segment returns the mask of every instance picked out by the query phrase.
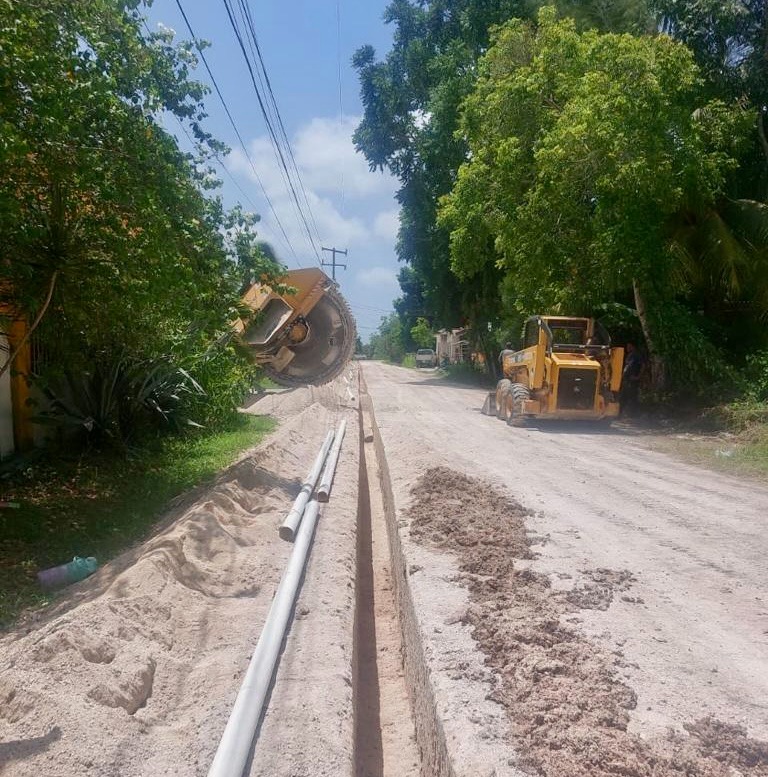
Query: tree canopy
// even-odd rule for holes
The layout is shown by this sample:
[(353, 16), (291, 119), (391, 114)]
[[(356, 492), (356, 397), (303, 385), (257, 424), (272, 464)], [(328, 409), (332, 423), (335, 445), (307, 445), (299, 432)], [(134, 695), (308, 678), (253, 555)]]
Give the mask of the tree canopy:
[(440, 325), (470, 324), (478, 331), (500, 332), (522, 314), (552, 312), (591, 314), (622, 308), (638, 316), (653, 360), (657, 387), (665, 383), (664, 356), (668, 359), (673, 386), (701, 385), (722, 370), (722, 358), (768, 344), (758, 323), (766, 308), (768, 212), (765, 204), (766, 160), (763, 125), (768, 45), (767, 15), (762, 3), (701, 3), (691, 0), (561, 1), (539, 9), (542, 3), (411, 2), (393, 2), (386, 18), (397, 26), (392, 50), (378, 63), (370, 48), (357, 52), (365, 114), (354, 139), (373, 166), (388, 166), (402, 181), (399, 257), (412, 268), (403, 300), (413, 299), (412, 280), (418, 281), (423, 314)]
[[(240, 212), (225, 214), (219, 199), (210, 193), (217, 183), (207, 160), (226, 150), (203, 129), (205, 88), (190, 75), (197, 63), (193, 43), (174, 43), (172, 31), (148, 32), (141, 2), (41, 0), (32, 4), (11, 0), (0, 6), (0, 219), (4, 239), (0, 255), (0, 292), (16, 311), (34, 321), (43, 313), (40, 332), (54, 358), (70, 369), (85, 368), (95, 360), (130, 355), (148, 359), (171, 353), (188, 362), (227, 332), (238, 302), (240, 284), (249, 271), (278, 271), (279, 265), (256, 248), (255, 217)], [(167, 121), (176, 121), (195, 143), (195, 153), (182, 153), (174, 136), (163, 127)]]

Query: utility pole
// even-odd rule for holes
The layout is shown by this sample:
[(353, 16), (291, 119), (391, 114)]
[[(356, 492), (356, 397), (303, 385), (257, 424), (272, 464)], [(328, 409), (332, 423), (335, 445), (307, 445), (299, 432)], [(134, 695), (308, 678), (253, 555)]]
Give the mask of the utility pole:
[(336, 281), (336, 267), (343, 267), (346, 271), (347, 267), (346, 264), (336, 263), (336, 253), (347, 256), (347, 249), (342, 250), (340, 249), (322, 247), (320, 250), (332, 253), (332, 261), (327, 263), (321, 260), (322, 266), (328, 266), (332, 267), (332, 279)]

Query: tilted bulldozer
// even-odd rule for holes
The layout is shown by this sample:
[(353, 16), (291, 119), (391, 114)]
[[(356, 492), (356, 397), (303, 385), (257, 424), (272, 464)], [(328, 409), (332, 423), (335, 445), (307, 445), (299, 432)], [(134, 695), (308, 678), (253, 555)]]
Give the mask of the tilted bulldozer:
[(288, 272), (280, 281), (281, 288), (289, 288), (293, 293), (281, 293), (268, 286), (255, 283), (243, 294), (243, 302), (256, 313), (252, 320), (238, 320), (235, 325), (242, 342), (248, 346), (255, 361), (261, 365), (267, 375), (278, 384), (286, 386), (320, 385), (328, 382), (340, 374), (351, 357), (355, 347), (356, 331), (354, 319), (336, 284), (320, 269), (308, 268)]
[(503, 376), (494, 392), (489, 393), (482, 410), (485, 415), (494, 415), (512, 425), (521, 425), (528, 419), (555, 419), (610, 420), (618, 415), (624, 351), (622, 347), (614, 347), (606, 330), (593, 319), (550, 316), (533, 316), (525, 322), (523, 349), (518, 351), (504, 350), (500, 356)]

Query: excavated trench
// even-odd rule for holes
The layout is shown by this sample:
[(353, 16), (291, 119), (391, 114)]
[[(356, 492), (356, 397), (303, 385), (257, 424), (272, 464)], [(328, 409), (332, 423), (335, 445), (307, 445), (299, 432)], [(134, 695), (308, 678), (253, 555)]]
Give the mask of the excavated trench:
[(380, 438), (376, 432), (372, 406), (361, 377), (360, 396), (360, 437), (357, 554), (357, 585), (353, 655), (354, 733), (354, 774), (358, 777), (414, 777), (420, 774), (442, 776), (452, 774), (431, 691), (413, 604), (407, 585), (405, 563), (396, 530), (394, 504), (386, 460)]

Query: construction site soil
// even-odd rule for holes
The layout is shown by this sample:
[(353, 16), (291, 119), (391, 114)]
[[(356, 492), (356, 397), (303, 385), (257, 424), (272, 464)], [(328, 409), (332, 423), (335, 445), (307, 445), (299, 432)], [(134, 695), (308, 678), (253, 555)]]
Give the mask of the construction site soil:
[(358, 459), (356, 406), (347, 381), (338, 380), (331, 386), (259, 397), (249, 410), (276, 416), (281, 424), (262, 446), (248, 452), (210, 486), (196, 492), (167, 516), (150, 539), (103, 567), (96, 575), (64, 592), (55, 606), (29, 616), (0, 640), (0, 774), (27, 777), (205, 775), (209, 767), (292, 546), (278, 538), (278, 530), (328, 430), (346, 416), (349, 425), (330, 502), (323, 509), (299, 605), (249, 771), (249, 775), (352, 775), (352, 659)]
[(744, 728), (707, 718), (685, 724), (688, 737), (671, 732), (667, 736), (648, 741), (628, 731), (629, 714), (637, 705), (636, 693), (618, 677), (617, 668), (625, 661), (621, 651), (607, 652), (563, 622), (572, 606), (606, 609), (616, 590), (626, 590), (631, 576), (627, 571), (595, 570), (588, 574), (594, 582), (564, 596), (553, 592), (547, 577), (518, 566), (519, 561), (533, 556), (525, 524), (526, 510), (487, 483), (440, 466), (426, 471), (412, 490), (414, 500), (407, 514), (412, 536), (422, 543), (455, 554), (460, 572), (456, 580), (471, 592), (465, 618), (489, 665), (499, 677), (488, 696), (506, 709), (510, 720), (510, 743), (519, 753), (518, 767), (528, 773), (548, 777), (681, 776), (728, 777), (735, 775), (768, 775), (768, 744), (748, 738)]
[(296, 607), (247, 772), (250, 777), (609, 777), (768, 777), (768, 488), (694, 467), (654, 451), (632, 428), (592, 431), (578, 427), (514, 429), (479, 414), (484, 392), (448, 383), (434, 374), (369, 363), (322, 387), (256, 396), (246, 412), (274, 415), (280, 426), (266, 441), (174, 508), (147, 540), (64, 592), (52, 607), (26, 616), (0, 639), (0, 774), (21, 777), (206, 775), (292, 547), (277, 532), (328, 430), (344, 418), (349, 422), (331, 499), (323, 508)]

